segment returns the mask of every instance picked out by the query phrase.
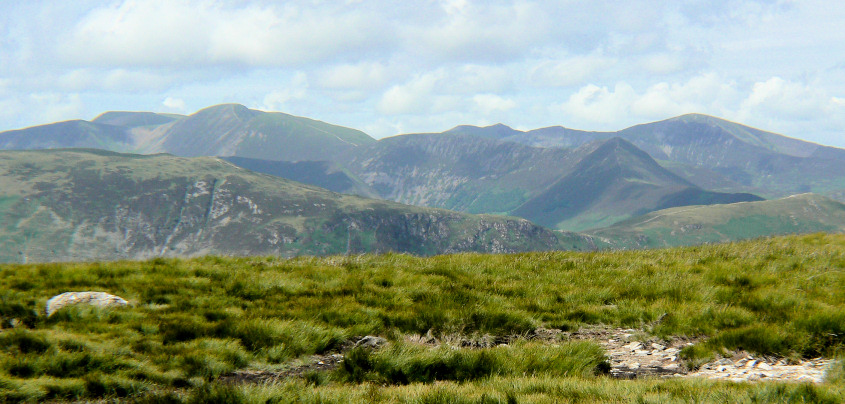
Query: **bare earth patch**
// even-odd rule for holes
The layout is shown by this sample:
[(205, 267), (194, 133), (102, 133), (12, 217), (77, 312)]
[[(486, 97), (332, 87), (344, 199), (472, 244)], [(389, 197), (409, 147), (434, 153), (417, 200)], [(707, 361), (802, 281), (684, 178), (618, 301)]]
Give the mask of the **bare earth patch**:
[[(497, 338), (487, 336), (475, 338), (452, 336), (439, 337), (414, 335), (407, 336), (406, 341), (435, 347), (444, 344), (467, 348), (486, 348), (498, 345), (504, 345), (516, 339), (528, 339), (553, 343), (568, 340), (589, 340), (599, 344), (606, 350), (611, 365), (610, 374), (613, 378), (628, 379), (647, 377), (695, 377), (743, 382), (775, 381), (820, 383), (824, 381), (825, 374), (834, 361), (830, 359), (819, 358), (797, 362), (791, 362), (783, 358), (756, 357), (746, 352), (737, 352), (730, 358), (723, 358), (702, 365), (698, 370), (690, 371), (686, 363), (679, 356), (680, 350), (701, 340), (676, 337), (666, 340), (648, 336), (640, 329), (585, 328), (575, 332), (566, 332), (541, 328), (528, 335)], [(288, 363), (283, 369), (275, 371), (261, 370), (240, 370), (221, 376), (220, 380), (227, 383), (264, 383), (292, 377), (301, 377), (314, 372), (330, 371), (338, 368), (344, 359), (344, 353), (357, 344), (351, 341), (343, 345), (339, 352), (322, 355), (315, 355)]]

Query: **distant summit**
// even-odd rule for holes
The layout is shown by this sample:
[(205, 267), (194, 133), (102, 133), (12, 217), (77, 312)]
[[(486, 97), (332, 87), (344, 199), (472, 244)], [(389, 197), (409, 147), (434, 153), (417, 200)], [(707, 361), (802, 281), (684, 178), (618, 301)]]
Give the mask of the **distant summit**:
[(105, 149), (122, 152), (149, 153), (165, 152), (181, 156), (233, 156), (280, 161), (325, 160), (332, 159), (356, 147), (375, 142), (373, 138), (360, 131), (310, 119), (277, 112), (266, 112), (253, 110), (239, 104), (222, 104), (206, 108), (187, 116), (146, 112), (113, 111), (102, 114), (90, 122), (76, 121), (51, 124), (0, 133), (0, 149), (36, 149), (76, 147)]

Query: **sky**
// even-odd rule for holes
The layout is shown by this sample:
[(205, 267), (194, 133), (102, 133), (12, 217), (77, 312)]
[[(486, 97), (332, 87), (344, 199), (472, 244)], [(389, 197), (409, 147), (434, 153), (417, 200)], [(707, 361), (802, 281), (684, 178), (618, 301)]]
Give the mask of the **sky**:
[(360, 129), (377, 138), (403, 133), (440, 132), (461, 124), (486, 125), (501, 123), (523, 130), (557, 125), (586, 130), (613, 130), (693, 112), (712, 115), (797, 138), (845, 148), (845, 2), (829, 0), (749, 0), (601, 1), (344, 0), (273, 1), (251, 0), (28, 0), (0, 0), (0, 131), (71, 119), (91, 119), (110, 109), (188, 114), (219, 103), (239, 103), (255, 109), (284, 112)]

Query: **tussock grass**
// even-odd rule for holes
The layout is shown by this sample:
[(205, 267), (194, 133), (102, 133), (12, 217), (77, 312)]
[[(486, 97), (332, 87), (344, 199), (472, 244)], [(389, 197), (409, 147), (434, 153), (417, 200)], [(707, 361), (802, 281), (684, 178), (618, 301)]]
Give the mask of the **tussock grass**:
[[(739, 402), (804, 400), (822, 402), (841, 393), (841, 370), (822, 386), (765, 385), (743, 386), (685, 381), (617, 382), (600, 377), (603, 360), (595, 345), (563, 342), (556, 347), (529, 342), (479, 349), (417, 346), (404, 340), (408, 334), (457, 335), (473, 338), (528, 335), (537, 327), (571, 330), (594, 325), (641, 328), (650, 335), (699, 337), (702, 342), (682, 352), (695, 366), (730, 349), (793, 358), (839, 355), (845, 347), (845, 236), (819, 234), (667, 250), (586, 253), (554, 252), (505, 255), (464, 254), (421, 258), (399, 254), (283, 259), (274, 257), (161, 259), (137, 262), (1, 265), (0, 274), (0, 396), (9, 401), (76, 400), (129, 397), (150, 402), (184, 402), (220, 399), (285, 402), (285, 391), (307, 402), (335, 402), (379, 400), (417, 402), (518, 402), (618, 401), (718, 401), (719, 394), (736, 395)], [(352, 351), (347, 367), (332, 375), (310, 374), (305, 379), (261, 387), (228, 387), (214, 385), (216, 377), (240, 368), (278, 369), (291, 359), (333, 351), (354, 336), (381, 335), (391, 340), (390, 347), (378, 352)], [(99, 289), (128, 299), (132, 306), (118, 309), (66, 307), (47, 319), (43, 314), (46, 299), (61, 292)]]
[(364, 381), (386, 384), (426, 383), (445, 380), (462, 382), (481, 379), (494, 375), (528, 375), (543, 374), (563, 377), (570, 376), (585, 377), (605, 373), (609, 370), (603, 350), (591, 342), (572, 342), (561, 345), (550, 345), (522, 341), (512, 345), (480, 349), (457, 349), (444, 345), (434, 348), (410, 344), (396, 344), (387, 349), (376, 352), (356, 348), (348, 354), (337, 373), (340, 379), (359, 383)]

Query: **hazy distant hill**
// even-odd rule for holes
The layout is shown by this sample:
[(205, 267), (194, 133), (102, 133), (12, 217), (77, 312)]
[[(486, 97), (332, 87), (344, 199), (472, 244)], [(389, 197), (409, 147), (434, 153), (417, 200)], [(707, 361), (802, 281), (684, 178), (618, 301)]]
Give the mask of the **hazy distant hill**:
[(577, 231), (591, 228), (607, 226), (621, 220), (655, 210), (678, 206), (762, 200), (758, 197), (750, 194), (729, 194), (706, 191), (661, 167), (646, 153), (621, 138), (613, 138), (600, 144), (582, 158), (570, 173), (511, 213), (547, 226)]
[(93, 123), (105, 124), (127, 128), (133, 128), (147, 126), (159, 126), (180, 119), (184, 118), (184, 115), (170, 114), (163, 114), (148, 112), (116, 111), (110, 111), (102, 114), (91, 121)]
[(85, 147), (137, 153), (169, 153), (182, 156), (223, 156), (246, 168), (323, 187), (338, 192), (374, 197), (420, 206), (444, 208), (469, 213), (515, 214), (552, 228), (578, 230), (600, 227), (654, 210), (677, 206), (747, 201), (813, 191), (845, 202), (845, 151), (790, 138), (705, 115), (692, 114), (636, 126), (616, 132), (589, 132), (555, 126), (522, 132), (501, 124), (485, 127), (461, 125), (443, 133), (402, 135), (376, 141), (360, 131), (288, 114), (253, 110), (233, 103), (208, 107), (188, 116), (144, 112), (110, 111), (91, 121), (71, 121), (0, 133), (0, 149), (26, 149)]
[(62, 122), (0, 133), (0, 149), (39, 149), (73, 147), (102, 149), (121, 152), (150, 153), (168, 153), (181, 156), (234, 156), (283, 161), (330, 160), (356, 147), (376, 142), (371, 137), (360, 131), (283, 113), (252, 110), (238, 104), (224, 104), (207, 108), (188, 116), (161, 114), (146, 112), (106, 112), (90, 122), (82, 121)]
[(724, 194), (705, 191), (666, 170), (630, 143), (618, 138), (597, 142), (574, 150), (530, 147), (515, 143), (494, 140), (490, 137), (464, 131), (457, 133), (403, 135), (381, 140), (374, 145), (356, 150), (357, 157), (346, 163), (349, 169), (383, 198), (415, 205), (439, 207), (474, 213), (504, 213), (527, 218), (543, 226), (574, 231), (603, 226), (643, 213), (672, 206), (755, 200), (761, 199), (751, 194)]
[(752, 192), (768, 197), (777, 197), (803, 192), (813, 192), (831, 196), (845, 201), (845, 150), (816, 144), (753, 128), (707, 115), (689, 114), (661, 121), (638, 125), (616, 132), (594, 132), (575, 130), (558, 126), (526, 131), (506, 130), (499, 125), (484, 128), (465, 126), (454, 128), (446, 133), (467, 133), (540, 147), (576, 147), (593, 141), (619, 137), (627, 140), (646, 152), (668, 169), (698, 185), (707, 189), (730, 192)]
[(0, 262), (135, 259), (156, 256), (188, 256), (204, 254), (265, 255), (330, 254), (390, 251), (408, 252), (427, 255), (462, 251), (501, 252), (588, 247), (589, 239), (578, 235), (551, 232), (522, 219), (484, 215), (471, 215), (436, 209), (415, 207), (339, 194), (272, 176), (253, 173), (216, 158), (185, 158), (166, 155), (133, 155), (90, 150), (0, 151)]
[(0, 149), (7, 150), (42, 149), (79, 147), (96, 148), (110, 150), (131, 148), (133, 143), (132, 137), (125, 128), (100, 123), (77, 120), (73, 120), (0, 133)]
[(355, 147), (376, 142), (372, 138), (360, 131), (329, 124), (323, 122), (276, 112), (265, 112), (249, 109), (241, 105), (233, 104), (225, 104), (204, 109), (183, 119), (174, 122), (162, 137), (161, 151), (183, 156), (233, 156), (285, 161), (318, 160), (330, 160)]
[(627, 220), (610, 227), (589, 232), (611, 248), (644, 248), (674, 246), (731, 241), (773, 235), (819, 232), (845, 232), (845, 204), (817, 194), (802, 194), (775, 200), (704, 206), (684, 206), (652, 212), (646, 215)]
[(237, 166), (257, 172), (268, 174), (307, 184), (314, 185), (335, 192), (372, 198), (378, 198), (378, 196), (370, 187), (347, 170), (335, 163), (327, 161), (298, 161), (292, 162), (254, 159), (232, 156), (222, 158)]

